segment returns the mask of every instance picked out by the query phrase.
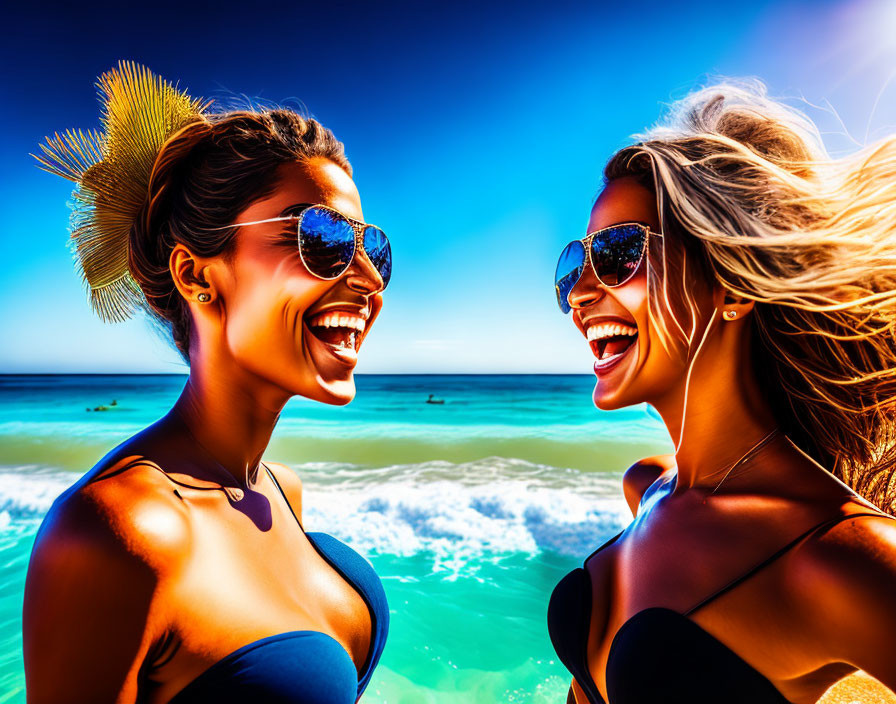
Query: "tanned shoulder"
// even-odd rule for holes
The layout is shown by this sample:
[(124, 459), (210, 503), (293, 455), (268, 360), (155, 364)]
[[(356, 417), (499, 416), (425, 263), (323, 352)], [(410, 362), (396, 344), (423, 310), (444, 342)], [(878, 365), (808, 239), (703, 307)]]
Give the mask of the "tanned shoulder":
[(136, 692), (139, 670), (146, 656), (165, 626), (161, 612), (156, 606), (160, 586), (182, 563), (191, 536), (185, 510), (176, 497), (166, 495), (157, 470), (135, 469), (123, 464), (89, 477), (59, 497), (44, 520), (36, 539), (27, 573), (23, 613), (23, 645), (29, 702), (128, 701)]
[(664, 474), (675, 470), (676, 466), (674, 455), (668, 454), (645, 458), (634, 463), (625, 472), (623, 478), (623, 487), (624, 495), (633, 515), (636, 515), (642, 498), (649, 487)]
[(892, 655), (896, 648), (896, 571), (896, 520), (882, 515), (858, 517), (843, 521), (806, 541), (796, 549), (788, 564), (788, 584), (793, 586), (792, 600), (815, 637), (813, 641), (836, 661), (850, 663), (870, 674), (892, 690), (896, 691), (896, 659)]
[(190, 537), (190, 526), (186, 509), (176, 493), (176, 487), (158, 470), (128, 458), (77, 484), (55, 501), (39, 531), (34, 550), (38, 555), (60, 549), (68, 550), (77, 546), (99, 555), (129, 555), (149, 568), (165, 572), (183, 555)]

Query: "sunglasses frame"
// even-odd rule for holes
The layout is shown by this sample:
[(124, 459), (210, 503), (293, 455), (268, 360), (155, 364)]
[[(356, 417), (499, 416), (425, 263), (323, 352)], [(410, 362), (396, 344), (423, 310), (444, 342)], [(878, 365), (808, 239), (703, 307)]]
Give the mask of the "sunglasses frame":
[[(220, 230), (243, 226), (286, 221), (296, 221), (296, 228), (297, 246), (301, 260), (306, 270), (312, 275), (321, 280), (330, 281), (335, 280), (344, 275), (358, 254), (359, 250), (363, 252), (370, 258), (365, 249), (363, 239), (365, 231), (369, 228), (379, 230), (391, 247), (388, 237), (382, 229), (369, 223), (365, 223), (349, 217), (329, 206), (322, 204), (309, 204), (301, 203), (302, 211), (296, 214), (265, 219), (261, 220), (235, 223), (223, 227), (209, 228), (213, 230)], [(345, 268), (337, 275), (330, 277), (324, 277), (311, 270), (306, 262), (302, 251), (301, 240), (301, 225), (304, 215), (312, 208), (323, 209), (346, 221), (352, 228), (355, 236), (352, 256), (346, 264)], [(370, 261), (379, 276), (383, 278), (377, 267)], [(384, 279), (383, 288), (388, 284)]]
[[(624, 285), (634, 277), (640, 267), (648, 248), (650, 236), (663, 237), (662, 233), (655, 232), (645, 223), (633, 221), (618, 223), (590, 232), (580, 239), (571, 241), (564, 247), (564, 251), (575, 241), (581, 242), (585, 251), (585, 261), (582, 266), (590, 265), (592, 272), (599, 283), (606, 288), (614, 288)], [(630, 275), (622, 281), (612, 284), (605, 283), (598, 274), (592, 258), (591, 247), (594, 237), (603, 232), (617, 228), (635, 226), (645, 233), (644, 240), (639, 257)], [(559, 288), (555, 279), (555, 292), (560, 306)], [(561, 306), (561, 311), (568, 314), (573, 307), (569, 304), (567, 293), (567, 305), (571, 309), (567, 311), (563, 311)], [(570, 289), (570, 293), (581, 278), (581, 273), (579, 277)]]

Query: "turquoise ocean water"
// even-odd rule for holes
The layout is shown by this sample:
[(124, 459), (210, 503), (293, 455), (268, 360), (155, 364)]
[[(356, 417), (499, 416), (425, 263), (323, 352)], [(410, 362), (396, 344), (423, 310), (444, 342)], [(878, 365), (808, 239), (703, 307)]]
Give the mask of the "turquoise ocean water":
[[(662, 424), (642, 406), (611, 412), (598, 411), (591, 403), (592, 376), (365, 376), (356, 377), (358, 397), (346, 407), (331, 407), (297, 398), (286, 406), (265, 457), (292, 466), (303, 478), (305, 528), (332, 533), (366, 555), (384, 580), (393, 622), (383, 658), (362, 701), (366, 704), (564, 702), (569, 676), (553, 654), (546, 627), (546, 603), (555, 582), (631, 518), (621, 496), (620, 472), (637, 458), (672, 449)], [(171, 375), (0, 375), (0, 702), (25, 702), (21, 641), (21, 608), (25, 573), (35, 531), (54, 498), (113, 447), (166, 413), (182, 389), (187, 376)], [(105, 413), (85, 410), (114, 400), (118, 403)], [(430, 393), (446, 402), (441, 406), (423, 403)]]

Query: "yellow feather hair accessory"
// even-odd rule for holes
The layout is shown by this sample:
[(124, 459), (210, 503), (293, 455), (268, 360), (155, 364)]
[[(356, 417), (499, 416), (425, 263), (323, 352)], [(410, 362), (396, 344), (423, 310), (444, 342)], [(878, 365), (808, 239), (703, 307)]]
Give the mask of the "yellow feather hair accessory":
[(184, 126), (202, 117), (211, 102), (194, 99), (142, 66), (131, 62), (119, 62), (118, 68), (102, 74), (97, 81), (101, 106), (101, 131), (66, 130), (62, 135), (56, 133), (40, 146), (42, 155), (33, 155), (44, 170), (75, 182), (72, 207), (70, 244), (82, 277), (88, 288), (92, 308), (104, 322), (122, 322), (146, 304), (143, 294), (128, 269), (129, 232), (148, 196), (148, 186), (154, 163), (165, 141)]

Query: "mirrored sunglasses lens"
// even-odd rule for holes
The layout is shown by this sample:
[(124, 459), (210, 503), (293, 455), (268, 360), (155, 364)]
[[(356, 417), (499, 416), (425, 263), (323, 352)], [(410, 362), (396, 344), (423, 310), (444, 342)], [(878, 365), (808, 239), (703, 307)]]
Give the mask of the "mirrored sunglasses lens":
[(632, 225), (625, 225), (609, 228), (594, 235), (591, 245), (591, 257), (598, 278), (605, 286), (615, 286), (624, 283), (633, 276), (639, 266), (645, 243), (646, 231), (643, 227)]
[(581, 276), (585, 262), (585, 250), (583, 244), (579, 241), (574, 241), (567, 245), (560, 256), (555, 274), (555, 288), (558, 304), (564, 314), (569, 313), (571, 309), (568, 299), (568, 295)]
[(390, 243), (383, 231), (376, 227), (372, 226), (367, 226), (364, 231), (364, 249), (371, 261), (378, 271), (384, 282), (384, 289), (388, 284), (391, 278), (392, 264), (392, 259)]
[(355, 235), (351, 224), (334, 212), (319, 207), (312, 207), (303, 211), (299, 229), (299, 244), (303, 261), (310, 272), (322, 278), (329, 279), (338, 277), (346, 270), (353, 258), (355, 245)]

